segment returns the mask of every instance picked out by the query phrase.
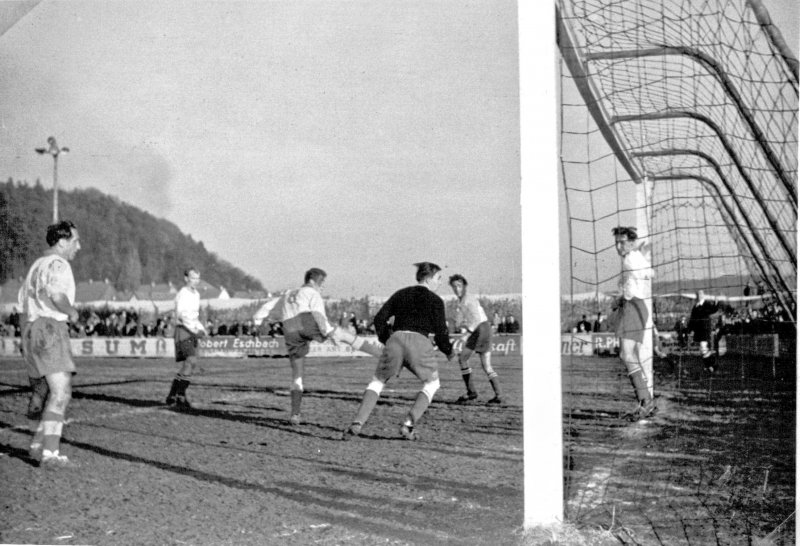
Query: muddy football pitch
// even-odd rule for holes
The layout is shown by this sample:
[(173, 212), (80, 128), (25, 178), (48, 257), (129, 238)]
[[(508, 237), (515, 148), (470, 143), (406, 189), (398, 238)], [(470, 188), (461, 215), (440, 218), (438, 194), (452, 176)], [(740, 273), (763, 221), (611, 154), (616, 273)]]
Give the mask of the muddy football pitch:
[[(453, 403), (464, 390), (457, 364), (440, 359), (441, 388), (419, 426), (420, 440), (409, 443), (397, 431), (421, 385), (406, 371), (388, 384), (361, 437), (345, 443), (340, 436), (353, 417), (376, 364), (373, 358), (322, 358), (306, 360), (302, 425), (288, 423), (290, 370), (286, 358), (204, 359), (188, 393), (196, 410), (180, 413), (163, 406), (176, 366), (172, 360), (80, 359), (61, 447), (77, 467), (58, 470), (41, 469), (26, 454), (31, 435), (25, 415), (28, 400), (27, 377), (21, 360), (0, 361), (0, 544), (291, 545), (455, 545), (540, 544), (524, 532), (522, 384), (522, 358), (494, 355), (493, 363), (505, 390), (501, 407), (484, 404), (493, 394), (476, 358), (471, 362), (481, 398), (467, 406)], [(773, 544), (794, 544), (795, 391), (793, 378), (754, 373), (736, 361), (714, 376), (707, 376), (691, 355), (655, 362), (659, 412), (645, 423), (631, 424), (621, 418), (633, 401), (624, 371), (616, 358), (561, 358), (563, 385), (565, 514), (569, 525), (594, 537), (600, 530), (610, 541), (584, 544), (754, 544), (767, 539)], [(747, 365), (766, 369), (770, 364), (759, 361)], [(529, 356), (526, 366), (545, 366)]]

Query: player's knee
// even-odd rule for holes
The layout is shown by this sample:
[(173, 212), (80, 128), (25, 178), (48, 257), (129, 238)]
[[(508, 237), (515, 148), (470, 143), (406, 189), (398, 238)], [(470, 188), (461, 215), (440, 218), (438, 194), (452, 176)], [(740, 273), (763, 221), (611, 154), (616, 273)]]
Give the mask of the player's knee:
[(487, 371), (488, 378), (490, 379), (490, 380), (498, 377), (498, 374), (491, 369), (491, 366)]
[(370, 390), (374, 392), (379, 395), (380, 395), (385, 385), (385, 383), (374, 377), (365, 390)]
[(440, 382), (438, 378), (434, 380), (425, 383), (421, 392), (425, 394), (430, 402), (432, 400), (435, 393), (440, 387)]
[(293, 379), (291, 390), (299, 391), (303, 392), (303, 382), (302, 378), (298, 377), (298, 378)]
[(59, 390), (51, 392), (48, 401), (48, 407), (61, 413), (63, 413), (71, 399), (71, 389), (59, 389)]
[(352, 345), (356, 342), (356, 335), (352, 333), (337, 326), (334, 330), (331, 336), (335, 341), (339, 342), (343, 342)]
[(632, 375), (641, 371), (642, 371), (642, 368), (640, 364), (636, 361), (626, 361), (625, 363), (628, 373), (628, 375)]

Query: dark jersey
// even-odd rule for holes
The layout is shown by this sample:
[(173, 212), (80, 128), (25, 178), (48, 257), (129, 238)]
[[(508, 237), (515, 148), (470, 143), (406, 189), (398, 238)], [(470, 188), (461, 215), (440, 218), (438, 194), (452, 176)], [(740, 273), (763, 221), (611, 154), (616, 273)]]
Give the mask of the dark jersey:
[(696, 342), (705, 341), (711, 341), (713, 326), (711, 316), (717, 312), (719, 308), (716, 303), (706, 300), (702, 304), (693, 306), (690, 316), (689, 325), (689, 330), (694, 332), (694, 337)]
[[(434, 335), (434, 342), (442, 353), (448, 355), (453, 351), (447, 328), (444, 303), (442, 299), (426, 287), (417, 285), (399, 290), (386, 302), (376, 315), (374, 323), (379, 339), (384, 345), (394, 331), (409, 331), (419, 333), (425, 336)], [(393, 325), (388, 323), (394, 317)]]

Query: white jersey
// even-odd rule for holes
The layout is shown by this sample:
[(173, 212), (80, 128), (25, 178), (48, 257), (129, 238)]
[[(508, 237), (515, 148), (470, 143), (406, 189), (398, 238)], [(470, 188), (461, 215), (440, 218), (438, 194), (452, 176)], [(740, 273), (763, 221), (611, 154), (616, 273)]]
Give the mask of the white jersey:
[(49, 254), (36, 260), (29, 271), (25, 280), (18, 293), (18, 302), (29, 323), (39, 318), (49, 318), (65, 323), (68, 319), (68, 315), (58, 310), (53, 303), (53, 297), (59, 294), (65, 295), (70, 304), (74, 305), (76, 288), (71, 266), (65, 258), (55, 254)]
[(478, 300), (473, 294), (465, 294), (462, 300), (457, 300), (457, 312), (458, 324), (465, 323), (468, 330), (474, 332), (481, 323), (488, 321), (488, 318)]
[(268, 320), (271, 322), (283, 322), (305, 312), (314, 313), (322, 323), (319, 327), (323, 334), (327, 335), (334, 329), (327, 320), (324, 302), (319, 292), (309, 285), (305, 285), (300, 288), (288, 292), (282, 296), (269, 313)]
[(623, 259), (622, 268), (622, 272), (620, 277), (619, 286), (625, 299), (629, 300), (635, 297), (641, 299), (646, 299), (651, 297), (651, 289), (649, 281), (653, 276), (653, 272), (647, 258), (638, 250), (633, 250), (626, 255)]
[(178, 322), (194, 333), (201, 331), (206, 331), (199, 319), (200, 297), (199, 292), (186, 286), (180, 289), (175, 298), (176, 310), (176, 318)]

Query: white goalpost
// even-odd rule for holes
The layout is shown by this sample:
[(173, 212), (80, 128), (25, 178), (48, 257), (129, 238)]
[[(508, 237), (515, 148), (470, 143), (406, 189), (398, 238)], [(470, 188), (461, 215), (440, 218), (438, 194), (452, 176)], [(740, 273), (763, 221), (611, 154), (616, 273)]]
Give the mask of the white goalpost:
[[(561, 523), (564, 516), (562, 430), (561, 363), (559, 340), (560, 327), (559, 252), (557, 218), (558, 187), (556, 61), (554, 18), (555, 12), (554, 4), (549, 2), (519, 2), (519, 39), (522, 199), (523, 281), (523, 311), (528, 332), (536, 332), (535, 336), (528, 334), (523, 358), (524, 488), (524, 525), (525, 529)], [(542, 288), (534, 293), (533, 286)]]

